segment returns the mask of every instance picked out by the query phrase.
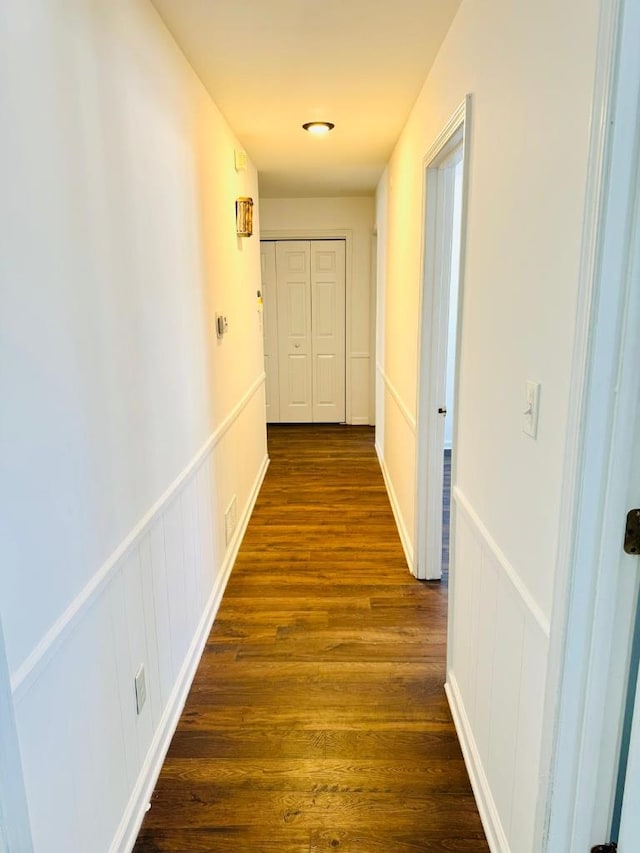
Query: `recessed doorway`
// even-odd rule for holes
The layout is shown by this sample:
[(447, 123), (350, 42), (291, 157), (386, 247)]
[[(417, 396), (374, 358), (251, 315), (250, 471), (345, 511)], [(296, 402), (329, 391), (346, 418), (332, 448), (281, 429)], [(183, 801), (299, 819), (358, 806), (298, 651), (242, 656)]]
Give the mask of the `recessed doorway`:
[(416, 513), (416, 577), (428, 580), (448, 580), (451, 518), (451, 490), (455, 480), (455, 456), (457, 373), (461, 323), (462, 250), (464, 234), (464, 178), (465, 122), (467, 107), (466, 101), (457, 111), (424, 160), (425, 178), (425, 199), (419, 369), (417, 490)]
[(341, 423), (345, 421), (345, 264), (346, 252), (344, 240), (283, 240), (261, 242), (264, 350), (265, 358), (267, 423)]

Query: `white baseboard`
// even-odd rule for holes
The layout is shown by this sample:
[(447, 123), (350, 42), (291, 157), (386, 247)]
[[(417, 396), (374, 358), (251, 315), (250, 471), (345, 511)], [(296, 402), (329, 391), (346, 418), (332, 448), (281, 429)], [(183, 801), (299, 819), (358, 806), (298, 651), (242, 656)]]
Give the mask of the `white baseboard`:
[(475, 742), (454, 673), (448, 672), (445, 690), (467, 770), (485, 834), (492, 853), (511, 853), (509, 845), (496, 808)]
[(415, 576), (417, 571), (414, 560), (414, 549), (401, 513), (395, 491), (381, 450), (376, 441), (375, 447), (391, 506), (405, 556), (409, 570)]
[(265, 456), (247, 502), (206, 607), (153, 740), (118, 830), (110, 848), (110, 853), (129, 853), (133, 848), (170, 744), (176, 729), (207, 640), (220, 604), (269, 464), (269, 459)]

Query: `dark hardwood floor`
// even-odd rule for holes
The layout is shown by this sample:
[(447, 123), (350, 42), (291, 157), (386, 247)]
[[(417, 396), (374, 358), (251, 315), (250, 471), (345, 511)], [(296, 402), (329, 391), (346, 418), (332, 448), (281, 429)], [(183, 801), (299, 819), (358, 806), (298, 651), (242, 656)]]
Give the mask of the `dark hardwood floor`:
[(366, 427), (323, 426), (269, 427), (270, 467), (191, 691), (135, 847), (136, 853), (163, 851), (234, 853), (401, 853), (488, 850), (444, 694), (447, 585), (418, 583), (408, 573), (373, 446), (373, 431)]

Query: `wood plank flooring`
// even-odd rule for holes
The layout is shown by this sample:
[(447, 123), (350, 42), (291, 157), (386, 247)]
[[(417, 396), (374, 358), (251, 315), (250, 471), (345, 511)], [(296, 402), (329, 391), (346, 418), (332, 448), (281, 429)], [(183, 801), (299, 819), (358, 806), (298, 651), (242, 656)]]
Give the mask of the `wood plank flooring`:
[(270, 467), (187, 702), (136, 844), (135, 853), (210, 851), (217, 853), (392, 853), (488, 851), (443, 689), (446, 627), (446, 585), (415, 582), (407, 570), (373, 445), (373, 431), (366, 427), (322, 426), (275, 426), (269, 428)]

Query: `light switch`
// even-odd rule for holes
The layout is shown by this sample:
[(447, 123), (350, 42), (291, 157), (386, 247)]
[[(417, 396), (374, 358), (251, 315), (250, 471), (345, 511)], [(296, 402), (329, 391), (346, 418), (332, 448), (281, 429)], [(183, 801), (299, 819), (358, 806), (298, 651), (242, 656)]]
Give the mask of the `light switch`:
[(525, 405), (523, 411), (523, 431), (528, 435), (535, 439), (537, 438), (537, 433), (539, 410), (540, 388), (540, 383), (528, 380), (525, 385)]

